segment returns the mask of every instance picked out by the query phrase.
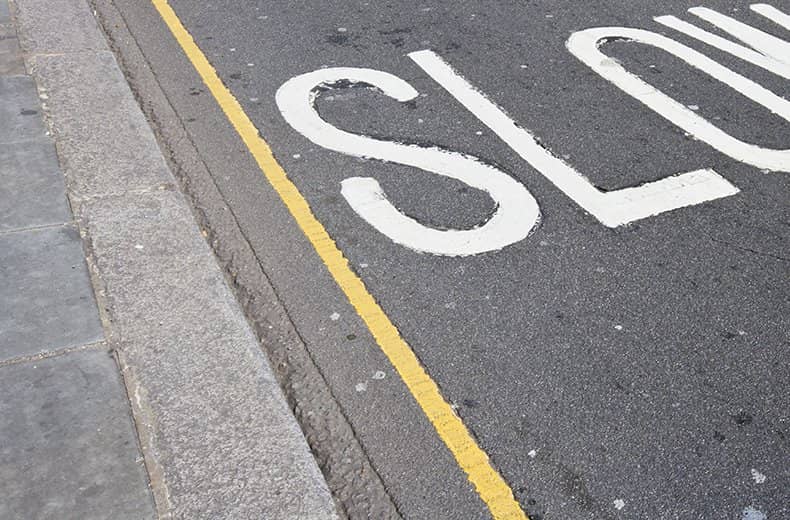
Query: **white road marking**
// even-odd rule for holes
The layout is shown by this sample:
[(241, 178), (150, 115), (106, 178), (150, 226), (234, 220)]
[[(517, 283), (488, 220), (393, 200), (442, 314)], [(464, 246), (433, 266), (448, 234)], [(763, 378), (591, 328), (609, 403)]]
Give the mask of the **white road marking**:
[(688, 10), (692, 14), (716, 26), (735, 37), (766, 56), (790, 65), (790, 43), (732, 18), (705, 7), (696, 7)]
[(505, 112), (472, 86), (436, 54), (428, 49), (411, 53), (409, 57), (495, 133), (518, 154), (578, 204), (606, 226), (615, 227), (671, 210), (701, 203), (738, 193), (738, 189), (712, 170), (700, 170), (669, 177), (642, 185), (608, 192), (600, 191), (580, 173), (538, 143), (531, 133), (511, 119)]
[(660, 16), (653, 19), (657, 22), (671, 28), (739, 58), (787, 79), (790, 79), (790, 65), (781, 61), (775, 57), (766, 55), (699, 28), (689, 23), (672, 16)]
[(639, 29), (620, 27), (603, 27), (583, 30), (572, 34), (567, 43), (569, 51), (594, 71), (677, 126), (721, 152), (739, 161), (764, 169), (776, 171), (790, 171), (790, 150), (766, 149), (754, 144), (746, 143), (728, 134), (688, 108), (624, 69), (621, 65), (601, 52), (598, 45), (610, 39), (623, 39), (653, 46), (670, 53), (725, 84), (786, 120), (790, 122), (790, 102), (741, 75), (723, 66), (702, 54), (682, 44), (656, 33)]
[(768, 4), (752, 4), (750, 7), (751, 10), (765, 17), (786, 29), (790, 31), (790, 16)]
[(503, 172), (470, 156), (436, 147), (427, 148), (376, 139), (343, 131), (322, 120), (315, 108), (316, 90), (342, 82), (358, 83), (375, 87), (388, 96), (402, 102), (416, 98), (419, 94), (407, 82), (389, 73), (364, 68), (327, 68), (294, 77), (281, 86), (276, 95), (276, 102), (285, 120), (295, 129), (319, 146), (355, 157), (370, 158), (407, 165), (460, 181), (472, 187), (486, 192), (497, 204), (496, 210), (489, 220), (478, 227), (467, 230), (441, 230), (430, 228), (405, 215), (390, 203), (376, 179), (355, 177), (343, 180), (341, 192), (353, 209), (373, 227), (397, 243), (418, 251), (449, 256), (472, 255), (500, 249), (524, 239), (538, 223), (540, 214), (537, 202), (525, 187)]
[[(409, 84), (394, 75), (371, 69), (338, 67), (319, 70), (292, 78), (277, 91), (277, 105), (288, 123), (316, 144), (348, 155), (398, 163), (452, 178), (488, 193), (498, 206), (489, 221), (469, 230), (441, 230), (428, 227), (400, 212), (387, 198), (376, 179), (355, 177), (342, 181), (341, 194), (363, 219), (395, 242), (418, 251), (450, 256), (462, 256), (497, 250), (524, 239), (541, 218), (538, 204), (526, 188), (497, 168), (481, 163), (477, 158), (437, 147), (427, 148), (352, 134), (322, 121), (314, 107), (318, 90), (344, 82), (364, 84), (404, 103), (419, 96)], [(408, 54), (410, 58), (532, 166), (606, 226), (615, 227), (664, 212), (736, 194), (739, 190), (710, 168), (679, 174), (637, 186), (603, 193), (575, 169), (541, 145), (527, 129), (521, 127), (430, 49)], [(698, 139), (736, 160), (767, 170), (790, 171), (790, 150), (768, 149), (736, 139), (697, 114), (698, 105), (682, 105), (623, 68), (618, 61), (603, 54), (598, 46), (609, 39), (621, 39), (654, 46), (679, 58), (790, 122), (790, 102), (685, 45), (653, 32), (626, 27), (601, 27), (574, 32), (566, 43), (570, 52), (602, 77)], [(790, 43), (713, 10), (697, 6), (688, 11), (739, 39), (749, 47), (725, 39), (672, 16), (657, 17), (655, 21), (790, 80)], [(752, 4), (750, 9), (790, 29), (790, 16), (766, 4)]]

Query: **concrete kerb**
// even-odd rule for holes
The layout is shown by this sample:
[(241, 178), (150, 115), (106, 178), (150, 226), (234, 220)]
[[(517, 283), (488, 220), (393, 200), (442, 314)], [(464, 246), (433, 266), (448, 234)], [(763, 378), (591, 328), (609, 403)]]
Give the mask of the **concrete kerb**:
[(334, 502), (262, 351), (174, 180), (88, 5), (82, 0), (14, 0), (21, 42), (28, 66), (37, 81), (47, 117), (67, 179), (69, 196), (84, 237), (109, 342), (120, 359), (160, 517), (184, 518), (204, 517), (337, 518)]
[[(276, 370), (276, 375), (318, 461), (342, 515), (352, 518), (401, 518), (396, 507), (363, 449), (354, 431), (286, 311), (279, 296), (231, 212), (226, 207), (212, 176), (223, 175), (222, 171), (211, 171), (150, 67), (136, 38), (146, 38), (145, 34), (132, 34), (131, 26), (149, 26), (150, 20), (127, 21), (113, 0), (93, 0), (92, 4), (131, 87), (154, 130), (170, 166), (190, 201), (195, 216), (214, 252)], [(223, 118), (218, 105), (215, 113), (206, 116)]]

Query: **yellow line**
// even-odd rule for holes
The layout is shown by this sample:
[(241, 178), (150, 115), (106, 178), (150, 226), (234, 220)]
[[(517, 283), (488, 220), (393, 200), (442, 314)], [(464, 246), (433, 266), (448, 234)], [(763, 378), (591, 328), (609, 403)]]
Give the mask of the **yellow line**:
[(487, 455), (482, 451), (454, 411), (441, 395), (436, 383), (430, 378), (409, 346), (402, 338), (396, 328), (366, 288), (363, 282), (350, 268), (347, 260), (312, 212), (307, 202), (274, 157), (268, 144), (260, 137), (257, 129), (201, 51), (166, 0), (152, 0), (154, 5), (198, 73), (248, 148), (266, 177), (277, 192), (347, 298), (368, 327), (380, 347), (397, 371), (417, 402), (457, 461), (496, 520), (527, 519), (504, 480), (492, 466)]

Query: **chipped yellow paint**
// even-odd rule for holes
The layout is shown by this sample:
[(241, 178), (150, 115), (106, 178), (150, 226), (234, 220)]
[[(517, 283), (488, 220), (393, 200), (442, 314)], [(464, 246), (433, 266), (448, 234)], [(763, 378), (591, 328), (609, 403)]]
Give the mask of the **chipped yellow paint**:
[(492, 466), (488, 457), (478, 445), (461, 420), (442, 396), (437, 385), (427, 373), (410, 347), (403, 339), (394, 325), (366, 288), (362, 280), (352, 271), (347, 260), (312, 211), (305, 199), (276, 160), (269, 146), (260, 136), (257, 129), (201, 51), (166, 0), (152, 0), (153, 4), (213, 96), (249, 150), (267, 179), (277, 192), (343, 292), (369, 329), (377, 343), (388, 358), (435, 429), (496, 520), (528, 520), (506, 482)]

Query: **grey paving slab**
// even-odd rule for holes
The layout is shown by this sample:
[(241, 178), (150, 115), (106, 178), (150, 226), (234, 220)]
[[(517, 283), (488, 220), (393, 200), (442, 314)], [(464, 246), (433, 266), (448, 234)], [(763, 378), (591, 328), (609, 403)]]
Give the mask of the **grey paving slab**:
[(337, 517), (326, 484), (288, 407), (270, 367), (205, 241), (196, 227), (190, 210), (182, 196), (170, 190), (89, 200), (82, 207), (82, 217), (89, 234), (97, 268), (103, 280), (112, 321), (122, 340), (119, 351), (134, 393), (150, 413), (151, 423), (142, 436), (144, 448), (162, 469), (175, 518), (210, 518), (329, 519)]
[(12, 53), (0, 53), (0, 76), (6, 76), (23, 75), (25, 72), (24, 62), (20, 54)]
[(16, 31), (13, 25), (10, 23), (3, 22), (2, 13), (0, 13), (0, 53), (7, 53), (11, 52), (18, 53), (20, 52)]
[(2, 0), (0, 3), (0, 23), (10, 22), (10, 13), (8, 4), (6, 0)]
[(54, 145), (48, 137), (11, 144), (0, 144), (0, 231), (65, 223), (71, 220), (71, 214), (66, 201), (64, 179), (59, 167)]
[(0, 234), (0, 361), (62, 348), (96, 342), (104, 338), (85, 262), (80, 236), (74, 227), (66, 225), (55, 227)]
[[(23, 75), (25, 71), (24, 63), (18, 41), (16, 30), (12, 23), (8, 19), (4, 19), (1, 11), (0, 14), (0, 76)], [(5, 2), (0, 2), (0, 5), (5, 5)]]
[[(173, 181), (152, 133), (111, 53), (103, 52), (49, 56), (37, 56), (34, 61), (35, 74), (42, 90), (48, 97), (48, 114), (57, 137), (59, 152), (70, 189), (79, 197), (115, 194), (128, 190), (152, 188)], [(91, 99), (90, 104), (86, 105), (85, 99)]]
[(42, 119), (39, 100), (33, 78), (22, 76), (0, 76), (0, 143), (13, 142), (44, 136), (45, 130)]
[(52, 358), (0, 367), (0, 449), (0, 519), (119, 519), (140, 520), (153, 518), (153, 506), (126, 398), (114, 359), (108, 351), (89, 350)]
[(20, 41), (24, 50), (32, 54), (55, 54), (107, 49), (106, 42), (95, 21), (87, 2), (70, 0), (17, 0), (16, 2)]

